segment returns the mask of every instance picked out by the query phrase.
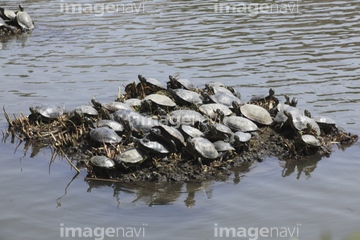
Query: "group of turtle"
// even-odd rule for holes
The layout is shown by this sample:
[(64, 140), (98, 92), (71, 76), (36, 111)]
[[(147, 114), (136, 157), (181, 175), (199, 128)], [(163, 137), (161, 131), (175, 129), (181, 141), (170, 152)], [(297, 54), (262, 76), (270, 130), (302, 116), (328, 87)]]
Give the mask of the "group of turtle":
[(240, 94), (234, 87), (230, 87), (218, 82), (210, 82), (201, 89), (194, 86), (191, 81), (171, 76), (165, 87), (159, 80), (138, 75), (139, 83), (135, 82), (125, 86), (125, 92), (117, 101), (101, 103), (92, 98), (92, 106), (88, 105), (80, 106), (67, 113), (61, 107), (53, 106), (30, 107), (31, 114), (29, 118), (33, 120), (49, 120), (58, 118), (65, 114), (75, 123), (87, 123), (89, 127), (88, 135), (90, 144), (105, 144), (109, 146), (123, 145), (123, 150), (113, 157), (104, 156), (92, 156), (89, 161), (93, 166), (105, 168), (113, 168), (117, 166), (129, 166), (138, 165), (149, 159), (159, 159), (166, 161), (176, 158), (197, 162), (201, 165), (210, 163), (215, 160), (229, 159), (247, 150), (251, 141), (259, 141), (261, 136), (259, 132), (265, 128), (271, 128), (281, 132), (290, 133), (307, 148), (318, 148), (323, 145), (321, 136), (328, 127), (337, 127), (332, 119), (325, 117), (311, 117), (308, 111), (303, 112), (296, 108), (297, 98), (290, 101), (288, 96), (284, 103), (280, 102), (273, 89), (269, 89), (269, 94), (264, 96), (255, 96), (245, 103), (241, 99)]
[(15, 35), (15, 34), (26, 33), (32, 31), (34, 28), (34, 23), (28, 13), (24, 11), (23, 5), (19, 5), (19, 10), (15, 11), (7, 9), (0, 7), (0, 36)]

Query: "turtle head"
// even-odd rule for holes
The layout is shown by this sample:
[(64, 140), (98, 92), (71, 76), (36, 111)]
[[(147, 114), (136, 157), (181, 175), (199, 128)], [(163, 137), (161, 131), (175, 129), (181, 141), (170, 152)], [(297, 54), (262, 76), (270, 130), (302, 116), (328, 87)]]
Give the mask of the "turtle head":
[(311, 114), (306, 108), (304, 111), (304, 115), (307, 117), (311, 118)]
[(19, 5), (19, 9), (20, 11), (24, 11), (24, 9), (22, 5), (20, 3)]
[(296, 107), (298, 103), (298, 100), (295, 96), (291, 101), (290, 106), (295, 107)]
[(286, 100), (285, 103), (285, 104), (290, 105), (290, 99), (289, 95), (286, 95), (284, 96)]
[(270, 88), (269, 91), (269, 96), (271, 96), (271, 97), (275, 95), (275, 90), (272, 88)]

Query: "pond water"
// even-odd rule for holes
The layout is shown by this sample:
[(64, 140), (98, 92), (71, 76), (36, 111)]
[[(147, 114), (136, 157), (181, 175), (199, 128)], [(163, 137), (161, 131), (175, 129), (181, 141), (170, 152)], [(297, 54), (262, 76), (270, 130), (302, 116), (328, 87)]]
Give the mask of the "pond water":
[[(335, 119), (339, 127), (356, 134), (360, 134), (360, 77), (360, 6), (358, 1), (277, 1), (278, 6), (272, 5), (257, 12), (254, 4), (276, 4), (269, 1), (235, 2), (227, 7), (231, 12), (227, 13), (225, 1), (183, 1), (179, 0), (119, 1), (118, 12), (102, 13), (101, 8), (116, 6), (114, 1), (98, 1), (91, 10), (85, 1), (77, 1), (83, 12), (70, 13), (70, 1), (41, 1), (33, 0), (22, 3), (35, 22), (36, 28), (31, 35), (0, 39), (0, 99), (9, 114), (29, 113), (28, 106), (44, 103), (65, 105), (69, 109), (89, 102), (93, 95), (99, 102), (116, 99), (118, 87), (135, 80), (138, 74), (166, 81), (169, 74), (191, 79), (196, 84), (201, 86), (210, 81), (220, 81), (240, 89), (243, 101), (260, 94), (265, 94), (273, 86), (281, 99), (286, 94), (299, 99), (299, 107), (318, 115), (330, 116)], [(64, 239), (68, 227), (80, 227), (86, 237), (85, 229), (94, 236), (82, 239), (100, 239), (101, 227), (109, 231), (105, 239), (133, 238), (138, 239), (213, 239), (224, 238), (222, 229), (227, 228), (231, 237), (232, 229), (247, 229), (247, 235), (238, 239), (255, 239), (256, 228), (275, 228), (285, 230), (281, 236), (263, 237), (258, 235), (258, 239), (359, 239), (360, 224), (359, 143), (345, 149), (334, 146), (334, 151), (329, 158), (310, 157), (306, 163), (290, 166), (274, 158), (235, 171), (228, 181), (179, 184), (148, 183), (122, 184), (85, 181), (85, 171), (77, 175), (65, 159), (56, 158), (51, 162), (51, 149), (34, 149), (10, 138), (1, 143), (0, 194), (0, 239)], [(8, 8), (17, 8), (13, 1), (3, 0), (2, 5)], [(0, 129), (5, 130), (8, 124), (1, 113)], [(118, 231), (117, 237), (111, 237), (111, 227)]]

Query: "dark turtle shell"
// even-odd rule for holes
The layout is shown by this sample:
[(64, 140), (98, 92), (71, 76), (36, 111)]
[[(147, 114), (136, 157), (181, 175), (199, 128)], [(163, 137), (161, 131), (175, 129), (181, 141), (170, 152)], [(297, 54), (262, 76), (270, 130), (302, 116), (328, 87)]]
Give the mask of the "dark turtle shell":
[(113, 168), (115, 165), (114, 161), (105, 156), (94, 156), (90, 159), (90, 163), (95, 166), (97, 167), (106, 168)]
[(216, 150), (219, 152), (234, 151), (235, 149), (229, 142), (225, 142), (225, 141), (220, 140), (213, 143), (213, 144)]
[(156, 154), (154, 155), (164, 156), (168, 154), (169, 154), (169, 152), (163, 145), (156, 141), (151, 141), (147, 139), (141, 139), (139, 142), (139, 147), (148, 152), (151, 153)]
[(188, 125), (182, 125), (180, 128), (181, 131), (184, 135), (186, 139), (191, 138), (200, 137), (204, 137), (204, 133), (199, 130), (199, 129), (192, 127)]
[(238, 102), (236, 103), (242, 104), (241, 100), (235, 96), (231, 93), (230, 94), (222, 92), (218, 92), (213, 95), (208, 95), (208, 97), (212, 102), (222, 104), (230, 108), (234, 107), (233, 106), (233, 102)]
[(218, 113), (219, 110), (224, 116), (228, 116), (232, 114), (233, 112), (226, 106), (222, 104), (216, 103), (208, 103), (210, 104), (205, 104), (200, 106), (199, 109), (200, 112), (206, 115), (212, 119), (218, 118), (219, 117), (217, 113)]
[(103, 119), (96, 122), (96, 127), (108, 127), (112, 129), (116, 132), (123, 132), (124, 130), (124, 126), (120, 123), (116, 121), (112, 120), (109, 120)]
[(98, 127), (100, 128), (91, 129), (90, 132), (90, 137), (95, 141), (102, 143), (109, 143), (116, 144), (121, 142), (122, 138), (118, 135), (116, 133), (114, 130), (107, 127)]
[(193, 110), (174, 110), (176, 111), (172, 111), (168, 117), (168, 121), (170, 125), (186, 125), (195, 126), (193, 125), (197, 122), (204, 122), (206, 119), (200, 113)]
[(169, 80), (170, 80), (167, 84), (168, 89), (178, 89), (182, 88), (184, 89), (191, 90), (195, 88), (193, 84), (190, 80), (186, 79), (178, 79), (170, 75), (169, 76)]
[(213, 144), (208, 139), (200, 137), (195, 137), (197, 138), (189, 139), (187, 142), (187, 148), (189, 152), (195, 154), (195, 156), (207, 159), (215, 159), (219, 157), (219, 155)]
[(120, 154), (115, 157), (114, 161), (115, 161), (118, 163), (135, 164), (140, 163), (144, 160), (146, 159), (146, 155), (143, 150), (142, 150), (139, 148), (129, 148)]
[(224, 124), (234, 131), (250, 132), (258, 130), (258, 129), (257, 125), (250, 120), (246, 118), (237, 116), (230, 116), (224, 118), (223, 121)]
[(203, 102), (203, 97), (199, 94), (195, 92), (184, 89), (175, 89), (170, 91), (172, 93), (177, 104), (181, 105), (202, 104)]
[(36, 116), (40, 116), (44, 118), (50, 119), (54, 119), (59, 117), (64, 114), (64, 107), (60, 107), (55, 105), (39, 105), (41, 106), (30, 107), (29, 109), (31, 113), (32, 114)]

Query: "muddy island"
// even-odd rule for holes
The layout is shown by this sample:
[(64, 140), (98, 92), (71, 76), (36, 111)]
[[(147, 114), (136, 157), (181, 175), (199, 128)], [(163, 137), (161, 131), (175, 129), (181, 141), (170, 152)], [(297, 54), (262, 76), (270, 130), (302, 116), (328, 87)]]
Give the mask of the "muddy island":
[(297, 109), (297, 99), (286, 96), (284, 100), (277, 99), (274, 88), (262, 96), (256, 96), (247, 101), (243, 101), (237, 89), (218, 82), (207, 83), (204, 88), (195, 87), (190, 80), (170, 76), (166, 86), (157, 80), (138, 75), (139, 82), (134, 82), (124, 86), (124, 94), (119, 91), (117, 99), (107, 102), (101, 103), (91, 98), (92, 105), (82, 105), (68, 111), (63, 107), (50, 105), (34, 106), (29, 107), (29, 114), (11, 117), (4, 111), (9, 127), (5, 134), (5, 138), (12, 136), (38, 147), (50, 147), (58, 154), (66, 158), (77, 172), (84, 168), (88, 173), (88, 179), (125, 182), (140, 181), (165, 181), (174, 182), (201, 181), (206, 179), (225, 180), (231, 173), (232, 168), (262, 160), (270, 156), (291, 161), (302, 161), (302, 157), (311, 155), (330, 156), (334, 144), (345, 148), (358, 140), (357, 136), (338, 128), (334, 120), (324, 116), (313, 116), (309, 111)]

